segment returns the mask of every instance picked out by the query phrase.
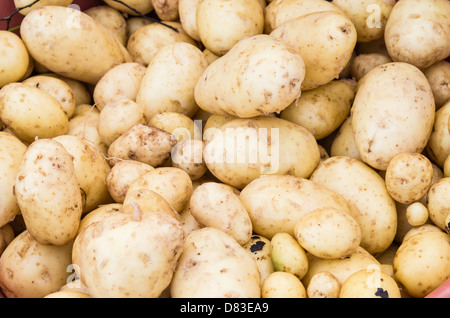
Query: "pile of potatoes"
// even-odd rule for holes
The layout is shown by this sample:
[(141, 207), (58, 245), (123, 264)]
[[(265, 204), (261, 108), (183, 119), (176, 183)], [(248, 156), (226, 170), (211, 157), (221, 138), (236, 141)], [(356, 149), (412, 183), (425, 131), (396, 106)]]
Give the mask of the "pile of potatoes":
[[(450, 9), (450, 0), (330, 0), (168, 0), (164, 1), (122, 0), (131, 7), (160, 19), (161, 23), (144, 18), (114, 0), (80, 12), (67, 0), (43, 1), (26, 10), (19, 32), (0, 31), (0, 289), (7, 298), (68, 298), (129, 297), (200, 298), (424, 298), (450, 279)], [(15, 1), (20, 7), (33, 1)]]

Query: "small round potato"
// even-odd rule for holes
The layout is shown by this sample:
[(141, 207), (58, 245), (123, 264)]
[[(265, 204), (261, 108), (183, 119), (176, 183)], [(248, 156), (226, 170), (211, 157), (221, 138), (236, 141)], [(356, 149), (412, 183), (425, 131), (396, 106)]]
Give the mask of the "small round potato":
[(423, 203), (419, 202), (414, 202), (407, 207), (406, 211), (406, 215), (408, 222), (411, 226), (420, 226), (424, 224), (428, 221), (429, 213), (427, 208)]
[(196, 180), (202, 177), (208, 170), (205, 162), (203, 156), (204, 142), (201, 140), (186, 140), (174, 146), (171, 157), (172, 161), (172, 166), (179, 168), (187, 172), (192, 180)]
[(261, 279), (261, 285), (268, 276), (275, 271), (271, 257), (271, 241), (268, 239), (260, 235), (252, 235), (249, 241), (242, 246), (252, 255), (255, 260), (257, 264), (260, 273)]
[(5, 30), (0, 30), (0, 88), (10, 83), (16, 82), (22, 79), (25, 74), (30, 63), (30, 57), (25, 45), (20, 37), (13, 32), (9, 32)]
[(359, 54), (354, 57), (350, 64), (350, 74), (358, 81), (372, 69), (377, 66), (388, 63), (392, 62), (391, 58), (388, 55), (380, 53), (367, 53), (365, 54)]
[(436, 109), (441, 108), (450, 98), (450, 62), (446, 60), (441, 61), (437, 62), (423, 70), (423, 72), (427, 78), (430, 83), (432, 89), (436, 104)]
[(449, 195), (450, 191), (450, 177), (444, 177), (433, 184), (430, 188), (428, 195), (428, 205), (429, 217), (432, 222), (443, 230), (444, 230), (446, 225), (445, 221), (447, 217), (450, 213)]
[(325, 271), (314, 274), (311, 278), (307, 287), (307, 294), (308, 298), (339, 298), (339, 294), (341, 287), (341, 283), (332, 273)]
[(307, 298), (306, 290), (304, 286), (298, 277), (290, 273), (286, 272), (277, 271), (270, 274), (265, 280), (262, 285), (261, 290), (261, 298)]

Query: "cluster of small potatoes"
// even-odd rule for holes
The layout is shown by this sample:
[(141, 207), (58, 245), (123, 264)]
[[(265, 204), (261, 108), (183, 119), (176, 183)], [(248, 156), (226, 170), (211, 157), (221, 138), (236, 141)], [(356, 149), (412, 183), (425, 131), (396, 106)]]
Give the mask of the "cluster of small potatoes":
[[(374, 0), (368, 1), (326, 0), (123, 0), (129, 7), (113, 0), (83, 11), (70, 7), (71, 0), (42, 1), (21, 12), (24, 16), (19, 34), (0, 30), (0, 288), (6, 297), (89, 298), (107, 297), (372, 298), (425, 297), (450, 279), (450, 51), (450, 0)], [(153, 22), (137, 15), (131, 8), (158, 17), (163, 23)], [(18, 7), (30, 4), (31, 0), (14, 1)]]

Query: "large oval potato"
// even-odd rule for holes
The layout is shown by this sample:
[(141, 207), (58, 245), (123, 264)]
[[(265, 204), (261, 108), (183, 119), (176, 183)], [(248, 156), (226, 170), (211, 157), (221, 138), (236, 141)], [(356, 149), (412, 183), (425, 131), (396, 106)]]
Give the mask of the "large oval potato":
[(1, 29), (0, 34), (0, 88), (10, 83), (20, 81), (26, 73), (29, 65), (33, 63), (30, 59), (26, 46), (20, 37), (14, 33)]
[(124, 47), (116, 39), (110, 32), (88, 15), (75, 9), (56, 6), (39, 7), (27, 14), (21, 24), (20, 34), (34, 60), (38, 62), (54, 73), (88, 83), (95, 84), (112, 67), (122, 63), (131, 61), (131, 57)]
[(363, 161), (376, 169), (385, 170), (390, 160), (397, 154), (404, 152), (413, 152), (420, 153), (426, 146), (432, 132), (435, 115), (435, 106), (433, 94), (426, 78), (422, 72), (413, 65), (400, 62), (392, 62), (375, 67), (360, 80), (352, 108), (352, 125), (354, 132), (356, 146)]

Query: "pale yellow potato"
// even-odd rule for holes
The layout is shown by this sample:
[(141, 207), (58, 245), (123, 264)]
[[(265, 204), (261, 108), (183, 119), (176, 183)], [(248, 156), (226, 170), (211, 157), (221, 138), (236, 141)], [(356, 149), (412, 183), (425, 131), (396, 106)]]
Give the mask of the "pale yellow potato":
[(411, 226), (419, 226), (423, 225), (428, 221), (429, 215), (428, 209), (423, 203), (419, 202), (414, 202), (407, 207), (406, 211), (406, 215), (408, 222)]
[(269, 35), (259, 34), (241, 40), (235, 45), (223, 56), (210, 64), (198, 80), (195, 89), (195, 100), (200, 108), (214, 114), (231, 115), (243, 118), (248, 118), (283, 110), (291, 104), (300, 95), (305, 74), (305, 64), (302, 57), (291, 49), (287, 44)]
[[(20, 11), (20, 14), (25, 15), (26, 15), (36, 8), (38, 7), (45, 6), (59, 6), (66, 7), (72, 4), (73, 0), (41, 0), (37, 3), (32, 5), (32, 6), (25, 8)], [(29, 5), (33, 3), (35, 0), (14, 0), (14, 4), (16, 8), (21, 8)]]
[(76, 291), (56, 291), (45, 296), (42, 298), (91, 298), (89, 294), (84, 293)]
[(252, 220), (254, 232), (270, 239), (276, 234), (280, 232), (285, 232), (294, 236), (294, 228), (299, 219), (308, 213), (320, 208), (329, 207), (339, 208), (346, 211), (350, 211), (346, 201), (341, 195), (333, 191), (310, 180), (288, 175), (273, 175), (259, 177), (242, 189), (240, 197), (246, 208)]
[(35, 240), (27, 229), (17, 235), (4, 251), (0, 258), (0, 287), (5, 296), (9, 298), (41, 298), (51, 293), (58, 291), (59, 288), (66, 284), (69, 274), (67, 270), (71, 264), (72, 242), (60, 246), (51, 244), (42, 244)]
[(204, 125), (203, 130), (203, 139), (205, 142), (209, 140), (209, 138), (212, 134), (214, 132), (223, 125), (228, 122), (232, 120), (237, 118), (237, 117), (229, 115), (211, 114), (207, 119)]
[(223, 56), (227, 52), (242, 39), (263, 33), (264, 29), (264, 12), (258, 0), (243, 0), (231, 1), (209, 0), (199, 0), (196, 7), (196, 19), (197, 31), (202, 44), (213, 53), (219, 56)]
[(259, 235), (252, 235), (249, 241), (242, 246), (250, 253), (256, 262), (260, 275), (260, 285), (262, 285), (264, 281), (269, 275), (275, 271), (273, 263), (271, 257), (271, 241), (263, 236)]
[(439, 227), (444, 230), (446, 225), (445, 221), (447, 217), (450, 213), (450, 198), (449, 194), (450, 188), (450, 177), (444, 177), (438, 181), (433, 184), (430, 188), (428, 192), (428, 205), (429, 217), (432, 222)]
[(150, 0), (154, 9), (154, 11), (160, 20), (165, 21), (173, 21), (178, 20), (179, 16), (179, 9), (178, 11), (179, 4), (179, 0)]
[(15, 237), (15, 235), (14, 230), (11, 224), (8, 223), (0, 227), (0, 256)]
[(78, 234), (87, 227), (92, 224), (112, 214), (119, 213), (123, 212), (123, 205), (120, 203), (108, 203), (110, 204), (105, 204), (100, 206), (84, 215), (85, 216), (81, 219), (78, 231)]
[(0, 131), (0, 191), (2, 194), (0, 197), (0, 227), (7, 225), (20, 211), (14, 191), (14, 189), (16, 178), (22, 158), (28, 147), (23, 142), (13, 135), (4, 131)]
[(130, 16), (126, 19), (127, 37), (127, 42), (129, 38), (137, 29), (141, 27), (155, 22), (152, 20), (138, 16)]
[(172, 166), (183, 170), (188, 173), (188, 174), (192, 180), (196, 180), (202, 177), (208, 170), (207, 166), (203, 158), (204, 141), (196, 139), (193, 139), (180, 142), (175, 145), (172, 150), (171, 159)]
[(186, 235), (195, 230), (196, 230), (200, 229), (205, 227), (204, 226), (196, 221), (195, 219), (190, 212), (190, 208), (191, 207), (187, 206), (180, 212), (179, 213), (180, 217), (180, 221), (182, 225), (183, 229), (186, 234)]
[(386, 187), (392, 198), (398, 202), (405, 204), (410, 204), (419, 200), (428, 192), (433, 180), (433, 167), (431, 161), (425, 156), (419, 153), (404, 152), (396, 155), (390, 160), (386, 170), (385, 179)]
[(425, 224), (418, 226), (413, 227), (409, 230), (406, 233), (403, 238), (402, 244), (404, 242), (413, 236), (417, 234), (429, 231), (434, 231), (442, 233), (442, 229), (435, 225), (431, 223), (427, 224)]
[(130, 184), (142, 175), (154, 169), (153, 167), (145, 163), (134, 160), (121, 160), (116, 163), (111, 169), (107, 177), (106, 181), (110, 195), (117, 203), (123, 203)]
[(429, 136), (432, 132), (435, 115), (435, 107), (433, 95), (429, 84), (423, 73), (413, 65), (400, 62), (392, 62), (375, 67), (360, 80), (352, 108), (352, 125), (355, 136), (355, 142), (361, 157), (364, 162), (376, 169), (386, 170), (388, 163), (395, 155), (405, 152), (412, 152), (421, 153), (427, 144)]
[(261, 290), (261, 298), (307, 298), (306, 290), (299, 278), (294, 275), (290, 273), (286, 272), (277, 271), (270, 274), (266, 279), (262, 285)]
[(170, 293), (173, 298), (260, 298), (260, 275), (256, 262), (246, 249), (237, 243), (233, 237), (220, 230), (214, 228), (206, 227), (204, 228), (190, 232), (187, 236), (183, 248), (183, 252), (179, 259), (170, 287)]
[(109, 102), (116, 102), (123, 99), (128, 99), (135, 101), (143, 77), (146, 70), (146, 67), (141, 64), (133, 62), (123, 63), (112, 68), (103, 76), (96, 85), (93, 92), (93, 99), (97, 108), (101, 111)]
[(149, 189), (159, 194), (178, 212), (182, 211), (188, 204), (193, 191), (192, 181), (187, 173), (179, 168), (171, 167), (158, 167), (146, 173), (145, 173), (130, 184), (127, 193), (132, 192), (138, 189)]
[(123, 45), (119, 43), (112, 34), (88, 15), (75, 9), (58, 6), (46, 6), (37, 8), (26, 15), (21, 24), (20, 33), (33, 59), (55, 73), (91, 84), (95, 84), (109, 69), (118, 64), (131, 61), (131, 57)]
[(339, 298), (339, 294), (340, 290), (342, 284), (334, 275), (326, 271), (322, 271), (324, 272), (319, 272), (313, 275), (310, 280), (306, 290), (308, 298)]
[(67, 83), (60, 79), (55, 77), (43, 75), (34, 75), (22, 81), (22, 83), (38, 88), (50, 94), (59, 102), (68, 118), (70, 119), (73, 115), (76, 105), (75, 95), (71, 87)]
[(376, 271), (372, 269), (363, 269), (356, 272), (349, 276), (342, 284), (339, 295), (339, 298), (401, 298), (401, 295), (399, 287), (396, 281), (385, 271)]
[(425, 296), (438, 287), (448, 279), (450, 278), (450, 240), (448, 235), (442, 231), (426, 231), (412, 236), (401, 244), (394, 259), (394, 276), (396, 280), (404, 286), (408, 294), (414, 297), (420, 298)]
[(392, 62), (391, 58), (388, 55), (379, 53), (367, 53), (365, 54), (359, 54), (354, 57), (350, 64), (350, 75), (358, 81), (372, 69), (377, 66), (388, 63)]
[(294, 230), (294, 236), (302, 248), (316, 256), (325, 259), (333, 259), (346, 257), (352, 254), (361, 243), (361, 230), (359, 225), (353, 217), (347, 211), (335, 208), (321, 208), (310, 212), (300, 218), (296, 224)]
[(426, 68), (437, 62), (442, 60), (450, 55), (450, 3), (445, 0), (402, 0), (395, 5), (391, 12), (385, 28), (384, 37), (388, 52), (393, 61), (409, 63), (420, 69)]
[(335, 136), (334, 137), (330, 147), (330, 156), (344, 156), (351, 157), (356, 159), (361, 160), (355, 141), (354, 137), (354, 133), (352, 127), (352, 121), (351, 116), (347, 117), (339, 128)]
[(112, 203), (112, 199), (109, 193), (107, 183), (107, 176), (109, 175), (111, 168), (105, 157), (103, 157), (100, 151), (78, 136), (68, 135), (60, 135), (52, 139), (63, 145), (65, 149), (72, 157), (75, 172), (81, 192), (83, 200), (83, 213), (89, 212), (95, 209), (102, 204)]
[(75, 101), (76, 105), (87, 104), (91, 104), (92, 100), (91, 92), (89, 91), (88, 86), (84, 83), (80, 81), (72, 79), (53, 73), (49, 72), (51, 73), (43, 73), (40, 75), (50, 76), (55, 77), (62, 80), (67, 84), (69, 85), (72, 90), (75, 97)]
[(432, 89), (436, 105), (436, 110), (443, 106), (446, 102), (450, 100), (450, 62), (443, 60), (431, 65), (423, 70), (423, 72), (430, 84)]
[(86, 9), (88, 10), (82, 11), (86, 14), (90, 16), (97, 22), (102, 25), (111, 32), (120, 43), (125, 46), (127, 42), (127, 35), (126, 20), (120, 11), (110, 6), (106, 5), (99, 5)]
[(397, 226), (397, 212), (395, 202), (389, 194), (384, 181), (380, 175), (366, 164), (354, 158), (342, 156), (336, 156), (325, 160), (314, 172), (310, 178), (310, 180), (340, 194), (347, 202), (352, 216), (357, 222), (361, 229), (361, 246), (370, 253), (373, 254), (382, 252), (390, 246), (396, 234)]
[(169, 286), (179, 257), (182, 253), (185, 236), (179, 221), (164, 213), (146, 213), (137, 208), (133, 213), (115, 213), (85, 228), (76, 238), (74, 242), (72, 257), (76, 272), (89, 291), (92, 298), (104, 298), (108, 297), (119, 298), (157, 298)]
[(446, 159), (450, 154), (450, 101), (448, 101), (440, 108), (436, 111), (433, 130), (430, 136), (426, 147), (426, 151), (429, 158), (442, 169)]
[(349, 114), (355, 94), (351, 86), (342, 81), (334, 80), (333, 81), (302, 93), (300, 97), (293, 102), (285, 109), (281, 111), (280, 118), (285, 119), (301, 126), (309, 130), (314, 136), (318, 140), (322, 139), (328, 136), (341, 126)]
[(109, 146), (124, 133), (135, 125), (138, 124), (143, 124), (147, 123), (143, 106), (130, 99), (121, 99), (121, 100), (109, 102), (101, 109), (98, 120), (97, 127), (100, 138), (107, 146)]
[(153, 167), (163, 164), (170, 156), (173, 147), (177, 142), (171, 134), (163, 130), (144, 124), (135, 124), (112, 142), (108, 149), (108, 156), (110, 165), (113, 166), (120, 160), (134, 160), (143, 162)]
[(20, 81), (24, 77), (28, 70), (29, 65), (33, 63), (28, 53), (26, 46), (20, 37), (14, 33), (2, 29), (0, 32), (0, 88), (10, 83)]
[(198, 4), (201, 0), (179, 0), (178, 3), (179, 19), (183, 28), (188, 35), (193, 39), (197, 41), (201, 41), (198, 30), (197, 26), (196, 17), (196, 12)]
[(289, 273), (301, 280), (306, 274), (308, 270), (308, 262), (307, 253), (304, 249), (292, 235), (286, 232), (277, 232), (271, 239), (271, 245), (270, 255), (273, 265), (275, 271), (278, 272), (280, 271)]
[[(158, 50), (168, 44), (178, 42), (185, 42), (196, 46), (196, 42), (184, 31), (180, 22), (174, 21), (163, 21), (166, 25), (163, 25), (159, 23), (152, 23), (141, 27), (131, 34), (128, 40), (126, 47), (132, 57), (134, 62), (147, 66), (150, 62)], [(167, 25), (176, 30), (174, 30), (166, 26)]]
[(14, 189), (20, 210), (28, 230), (35, 240), (41, 244), (64, 245), (74, 239), (77, 233), (83, 209), (82, 195), (80, 190), (72, 156), (61, 143), (52, 139), (38, 139), (31, 144), (23, 156), (17, 175)]
[(126, 4), (126, 6), (121, 3), (118, 2), (113, 0), (104, 0), (105, 3), (110, 6), (118, 10), (128, 14), (132, 16), (137, 16), (138, 14), (133, 10), (129, 8), (132, 8), (145, 15), (146, 14), (151, 13), (154, 9), (152, 5), (151, 1), (145, 0), (122, 0), (122, 2)]
[(35, 140), (35, 138), (49, 138), (64, 134), (68, 131), (68, 124), (69, 120), (63, 108), (56, 98), (43, 90), (23, 83), (9, 83), (0, 90), (0, 119), (3, 123), (8, 128), (21, 139), (29, 143)]
[(349, 18), (339, 12), (333, 11), (321, 11), (298, 17), (281, 25), (269, 34), (275, 38), (281, 40), (293, 48), (294, 51), (301, 55), (306, 67), (305, 79), (302, 84), (303, 91), (315, 88), (325, 84), (337, 78), (341, 72), (346, 66), (350, 60), (357, 41), (357, 35), (355, 27)]
[(396, 2), (395, 0), (369, 0), (357, 1), (357, 2), (349, 0), (334, 0), (332, 3), (342, 11), (347, 16), (348, 16), (355, 26), (357, 32), (358, 38), (357, 37), (358, 42), (370, 42), (383, 37), (387, 21)]
[(196, 123), (196, 122), (189, 117), (183, 114), (176, 112), (171, 112), (169, 111), (160, 113), (152, 117), (148, 122), (149, 125), (166, 131), (172, 134), (178, 142), (185, 141), (193, 139), (202, 139), (200, 128)]

